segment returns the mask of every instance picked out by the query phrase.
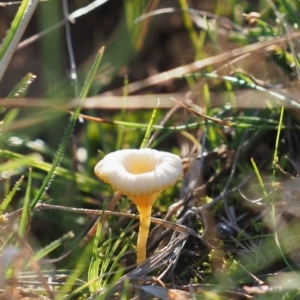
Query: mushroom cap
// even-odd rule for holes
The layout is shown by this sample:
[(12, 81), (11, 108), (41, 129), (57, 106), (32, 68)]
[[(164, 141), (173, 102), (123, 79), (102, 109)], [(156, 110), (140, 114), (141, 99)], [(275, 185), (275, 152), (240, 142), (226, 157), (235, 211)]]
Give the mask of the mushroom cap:
[(176, 155), (167, 152), (159, 151), (147, 148), (141, 149), (128, 149), (120, 150), (110, 153), (97, 163), (94, 170), (97, 177), (105, 182), (110, 184), (114, 190), (118, 191), (124, 195), (129, 196), (146, 196), (161, 192), (162, 190), (175, 184), (178, 179), (182, 176), (183, 172), (182, 163), (180, 157)]

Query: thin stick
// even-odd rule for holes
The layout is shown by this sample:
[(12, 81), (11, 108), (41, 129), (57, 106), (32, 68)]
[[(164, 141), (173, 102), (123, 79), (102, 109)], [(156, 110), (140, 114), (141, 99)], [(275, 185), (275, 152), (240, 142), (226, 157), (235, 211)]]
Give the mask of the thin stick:
[[(187, 64), (183, 66), (177, 67), (168, 71), (162, 72), (158, 74), (153, 75), (145, 79), (140, 80), (132, 83), (127, 86), (128, 92), (130, 94), (153, 85), (160, 84), (182, 76), (188, 73), (194, 72), (209, 66), (215, 65), (221, 63), (225, 60), (233, 59), (246, 54), (251, 53), (265, 49), (269, 47), (289, 40), (298, 38), (300, 36), (300, 32), (294, 32), (289, 36), (279, 37), (261, 42), (259, 42), (235, 49), (227, 51), (223, 53)], [(120, 89), (113, 90), (114, 94), (121, 94)]]
[[(60, 210), (90, 215), (100, 215), (104, 214), (106, 216), (116, 216), (132, 218), (139, 219), (139, 216), (134, 214), (123, 213), (110, 211), (106, 210), (105, 211), (101, 210), (95, 210), (75, 208), (55, 205), (51, 205), (42, 203), (36, 205), (35, 209), (36, 211), (43, 210)], [(179, 232), (180, 232), (191, 235), (200, 239), (203, 238), (198, 233), (191, 229), (185, 226), (164, 220), (151, 217), (151, 222), (173, 230)], [(8, 219), (12, 217), (16, 217), (16, 213), (13, 213), (6, 216)], [(16, 212), (20, 214), (20, 210)]]

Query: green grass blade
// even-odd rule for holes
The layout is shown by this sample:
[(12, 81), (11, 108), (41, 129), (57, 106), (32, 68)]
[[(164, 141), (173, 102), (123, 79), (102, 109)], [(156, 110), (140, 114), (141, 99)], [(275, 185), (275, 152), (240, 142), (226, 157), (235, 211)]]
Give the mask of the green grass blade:
[[(99, 275), (101, 279), (100, 287), (104, 287), (103, 283), (103, 279), (104, 275), (106, 272), (109, 265), (110, 264), (113, 253), (111, 249), (112, 249), (112, 243), (113, 239), (111, 236), (111, 231), (109, 231), (109, 237), (107, 243), (106, 251), (104, 255), (99, 273)], [(103, 252), (99, 249), (100, 250), (99, 253)]]
[(30, 167), (28, 174), (28, 179), (26, 192), (24, 201), (22, 213), (20, 221), (19, 230), (18, 232), (20, 237), (25, 237), (26, 231), (27, 231), (27, 227), (30, 217), (30, 213), (29, 209), (32, 184), (32, 170)]
[(159, 104), (159, 101), (157, 105), (154, 109), (152, 113), (150, 121), (147, 127), (147, 128), (144, 138), (140, 147), (141, 148), (145, 148), (149, 140), (151, 133), (155, 117), (157, 110), (157, 108)]
[[(90, 262), (88, 273), (88, 281), (91, 281), (98, 277), (100, 264), (101, 262), (100, 256), (98, 250), (98, 246), (100, 243), (100, 239), (102, 227), (102, 221), (104, 214), (102, 214), (100, 219), (98, 223), (96, 234), (94, 238), (92, 253), (91, 264)], [(100, 284), (99, 280), (93, 282), (93, 283), (89, 285), (89, 289), (92, 294), (96, 292), (97, 292), (98, 289)]]
[[(299, 18), (298, 11), (294, 9), (294, 8), (289, 2), (291, 1), (282, 0), (277, 1), (283, 6), (285, 10), (288, 17), (291, 18), (293, 23), (295, 23), (299, 25)], [(297, 6), (299, 5), (295, 3), (295, 6)]]
[(3, 148), (3, 146), (8, 139), (11, 134), (9, 131), (10, 131), (10, 126), (15, 123), (13, 122), (16, 120), (19, 113), (19, 108), (13, 108), (15, 109), (8, 110), (5, 115), (4, 117), (1, 125), (1, 129), (2, 133), (0, 137), (0, 147)]
[(196, 54), (196, 59), (200, 59), (202, 58), (201, 55), (202, 52), (199, 46), (198, 37), (197, 31), (195, 30), (192, 19), (191, 18), (189, 12), (188, 14), (189, 8), (188, 4), (186, 0), (179, 0), (179, 3), (180, 7), (184, 12), (182, 13), (182, 17), (183, 23), (186, 29), (190, 40), (192, 44), (194, 50)]
[(275, 188), (276, 167), (276, 166), (278, 154), (278, 150), (280, 138), (280, 135), (282, 127), (284, 111), (284, 107), (282, 107), (281, 110), (278, 127), (275, 145), (274, 155), (272, 165), (273, 163), (273, 174), (272, 178), (274, 190), (273, 193), (273, 199), (271, 204), (272, 212), (271, 210), (273, 224), (274, 228), (274, 236), (276, 244), (283, 260), (290, 270), (294, 270), (290, 263), (288, 261), (281, 246), (277, 230), (276, 229), (276, 222), (275, 201), (275, 193), (276, 195)]
[(101, 48), (97, 55), (93, 64), (90, 72), (84, 85), (79, 98), (80, 101), (74, 112), (71, 117), (70, 121), (64, 136), (50, 169), (41, 186), (30, 205), (32, 211), (39, 200), (40, 200), (45, 190), (49, 187), (50, 183), (54, 176), (54, 173), (59, 164), (61, 160), (72, 132), (77, 120), (80, 113), (81, 107), (81, 103), (87, 96), (93, 80), (102, 58), (104, 50), (104, 48)]
[(261, 188), (265, 197), (267, 197), (267, 192), (264, 185), (262, 178), (261, 178), (259, 170), (253, 158), (251, 158), (251, 162), (255, 173), (258, 180)]
[[(29, 156), (19, 154), (11, 151), (5, 150), (0, 150), (0, 156), (11, 160), (0, 165), (0, 173), (7, 170), (16, 169), (17, 173), (17, 170), (22, 168), (33, 167), (46, 172), (50, 172), (52, 165), (46, 162), (40, 161), (40, 159), (34, 155)], [(83, 174), (75, 173), (75, 178), (80, 190), (84, 191), (89, 192), (98, 188), (100, 183), (95, 179)], [(74, 180), (74, 174), (71, 174), (69, 170), (60, 166), (55, 169), (55, 174), (60, 177), (67, 180)]]
[(0, 216), (4, 212), (10, 203), (16, 193), (19, 189), (24, 179), (24, 176), (21, 176), (20, 178), (15, 184), (13, 188), (4, 200), (0, 205)]
[[(77, 288), (73, 290), (73, 291), (64, 298), (65, 300), (72, 299), (77, 299), (76, 295), (81, 294), (82, 294), (83, 291), (89, 287), (89, 285), (93, 283), (94, 282), (88, 282), (84, 284), (83, 284)], [(121, 277), (123, 275), (124, 269), (122, 266), (120, 266), (114, 275), (112, 282), (117, 282)], [(94, 281), (99, 279), (100, 277), (99, 275), (98, 278), (95, 278)], [(94, 298), (90, 298), (93, 299), (98, 299), (98, 297)]]
[(84, 250), (80, 257), (77, 258), (76, 263), (74, 267), (72, 272), (62, 287), (57, 295), (56, 299), (71, 299), (67, 296), (70, 290), (72, 290), (74, 285), (79, 278), (80, 278), (81, 274), (85, 272), (88, 261), (90, 259), (91, 249), (90, 245), (84, 249)]
[(20, 6), (8, 32), (1, 46), (0, 51), (0, 81), (1, 81), (7, 67), (24, 32), (40, 0), (23, 0)]
[[(105, 286), (107, 286), (110, 281), (111, 275), (116, 268), (123, 256), (129, 247), (132, 243), (136, 235), (134, 231), (130, 237), (119, 253), (116, 257), (111, 266), (108, 272), (108, 275), (105, 280), (104, 285)], [(116, 241), (120, 243), (123, 237), (123, 232), (118, 241)], [(115, 249), (114, 248), (112, 252), (114, 252)]]
[(9, 94), (7, 97), (7, 99), (15, 98), (24, 97), (31, 83), (35, 80), (36, 76), (31, 73), (27, 73), (22, 79)]
[[(129, 83), (128, 78), (128, 76), (125, 76), (124, 81), (123, 91), (122, 106), (120, 117), (120, 120), (123, 121), (127, 118), (125, 118), (126, 109), (126, 105), (128, 93), (127, 87)], [(122, 146), (124, 135), (124, 129), (123, 127), (119, 127), (118, 129), (116, 143), (116, 150), (118, 150), (122, 148)]]
[(284, 107), (282, 107), (281, 110), (279, 121), (277, 133), (275, 144), (275, 147), (273, 159), (273, 184), (275, 183), (276, 171), (276, 166), (278, 154), (278, 150), (280, 138), (281, 128), (282, 130), (283, 119), (284, 111)]
[[(96, 73), (99, 67), (104, 51), (104, 47), (102, 47), (99, 51), (95, 59), (91, 69), (88, 75), (84, 85), (80, 94), (80, 99), (82, 100), (86, 98), (87, 96), (93, 81)], [(75, 111), (74, 115), (77, 116), (76, 121), (80, 112), (80, 107), (79, 105)]]
[(11, 44), (14, 37), (21, 23), (21, 21), (23, 17), (30, 2), (29, 0), (25, 1), (22, 1), (20, 6), (11, 25), (10, 29), (7, 34), (1, 46), (0, 53), (0, 60), (2, 60), (5, 54), (8, 50), (10, 44)]
[[(20, 97), (24, 97), (30, 85), (34, 80), (37, 77), (30, 73), (28, 73), (16, 86), (9, 94), (6, 99), (11, 99)], [(14, 114), (17, 115), (18, 111), (19, 110), (15, 108), (8, 112), (11, 116), (12, 112), (10, 111), (14, 111)], [(3, 121), (3, 125), (4, 123), (6, 127), (7, 125), (7, 118), (9, 118), (6, 114), (5, 117)], [(5, 107), (0, 107), (0, 112), (4, 112), (5, 111)]]
[(48, 245), (37, 252), (35, 253), (34, 257), (35, 261), (39, 261), (41, 259), (45, 257), (50, 253), (62, 245), (67, 241), (74, 238), (74, 234), (72, 231), (65, 234), (60, 238), (54, 241)]
[[(118, 281), (121, 277), (122, 276), (124, 271), (123, 267), (120, 267), (115, 274), (112, 280), (112, 284), (103, 292), (94, 298), (93, 300), (102, 300), (111, 299), (112, 295), (112, 290), (116, 289), (114, 283)], [(128, 294), (126, 299), (129, 299)]]
[(262, 92), (267, 94), (271, 97), (273, 97), (282, 102), (283, 103), (287, 103), (285, 104), (294, 107), (292, 108), (300, 109), (300, 107), (299, 103), (283, 95), (272, 90), (268, 90), (268, 89), (258, 84), (248, 75), (244, 73), (238, 72), (236, 73), (237, 77), (227, 75), (225, 76), (219, 76), (218, 74), (210, 73), (203, 73), (197, 74), (201, 77), (215, 79), (221, 79), (225, 81), (229, 81), (240, 86), (242, 86)]
[[(130, 282), (128, 278), (127, 277), (124, 281), (122, 291), (120, 296), (120, 300), (127, 300), (128, 296), (128, 294), (130, 286)], [(115, 282), (116, 281), (120, 278), (115, 278)], [(121, 278), (121, 275), (120, 276)]]
[[(117, 239), (113, 246), (111, 246), (111, 243), (108, 244), (106, 254), (105, 252), (99, 274), (100, 282), (99, 286), (102, 288), (107, 287), (110, 277), (112, 273), (115, 269), (120, 260), (127, 249), (132, 242), (134, 236), (135, 236), (134, 232), (133, 234), (128, 240), (124, 246), (118, 254), (114, 260), (112, 259), (121, 243), (124, 239), (129, 229), (132, 225), (134, 221), (134, 219), (132, 219), (121, 233), (120, 235)], [(112, 261), (114, 261), (113, 262), (109, 270), (110, 271), (107, 271), (109, 266), (110, 265)], [(109, 239), (110, 242), (113, 239)], [(101, 252), (100, 248), (98, 252)]]
[(14, 235), (16, 234), (12, 233), (8, 236), (8, 237), (3, 243), (0, 248), (1, 253), (3, 253), (3, 251), (5, 248), (6, 247), (9, 245), (10, 245), (11, 241), (14, 239)]
[[(208, 35), (211, 40), (211, 41), (215, 48), (216, 49), (220, 52), (218, 53), (222, 53), (222, 50), (218, 43), (217, 38), (216, 32), (219, 30), (214, 29), (213, 31), (210, 26), (210, 25), (206, 16), (204, 18), (206, 24), (207, 30)], [(217, 23), (216, 24), (217, 26)]]

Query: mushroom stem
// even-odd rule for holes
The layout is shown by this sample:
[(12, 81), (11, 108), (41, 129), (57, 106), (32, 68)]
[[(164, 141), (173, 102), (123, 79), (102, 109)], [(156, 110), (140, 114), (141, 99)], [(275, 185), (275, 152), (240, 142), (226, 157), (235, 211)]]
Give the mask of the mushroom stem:
[(156, 192), (155, 192), (150, 195), (146, 196), (128, 196), (129, 199), (135, 203), (139, 212), (140, 218), (140, 223), (137, 244), (137, 266), (146, 260), (146, 248), (149, 230), (150, 225), (151, 221), (151, 214), (152, 206), (157, 197), (160, 193), (160, 191)]
[(148, 207), (138, 207), (140, 218), (140, 223), (138, 236), (137, 243), (137, 265), (139, 265), (146, 260), (146, 248), (149, 231), (151, 220), (151, 205), (150, 207), (146, 206)]

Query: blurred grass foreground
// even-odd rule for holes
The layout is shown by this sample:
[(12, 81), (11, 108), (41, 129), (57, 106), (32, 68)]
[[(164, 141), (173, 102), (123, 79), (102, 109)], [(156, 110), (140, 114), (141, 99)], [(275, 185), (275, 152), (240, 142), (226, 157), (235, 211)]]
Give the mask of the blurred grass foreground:
[[(300, 126), (300, 92), (299, 50), (300, 2), (296, 0), (219, 1), (113, 0), (77, 1), (39, 0), (24, 0), (0, 3), (0, 110), (1, 115), (0, 152), (0, 299), (161, 299), (165, 300), (210, 299), (300, 299), (300, 235), (299, 231), (300, 207)], [(106, 155), (117, 150), (151, 148), (175, 154), (180, 157), (184, 176), (175, 185), (164, 190), (153, 204), (151, 224), (147, 244), (147, 259), (136, 265), (136, 246), (139, 218), (136, 206), (126, 197), (97, 178), (93, 168)]]

